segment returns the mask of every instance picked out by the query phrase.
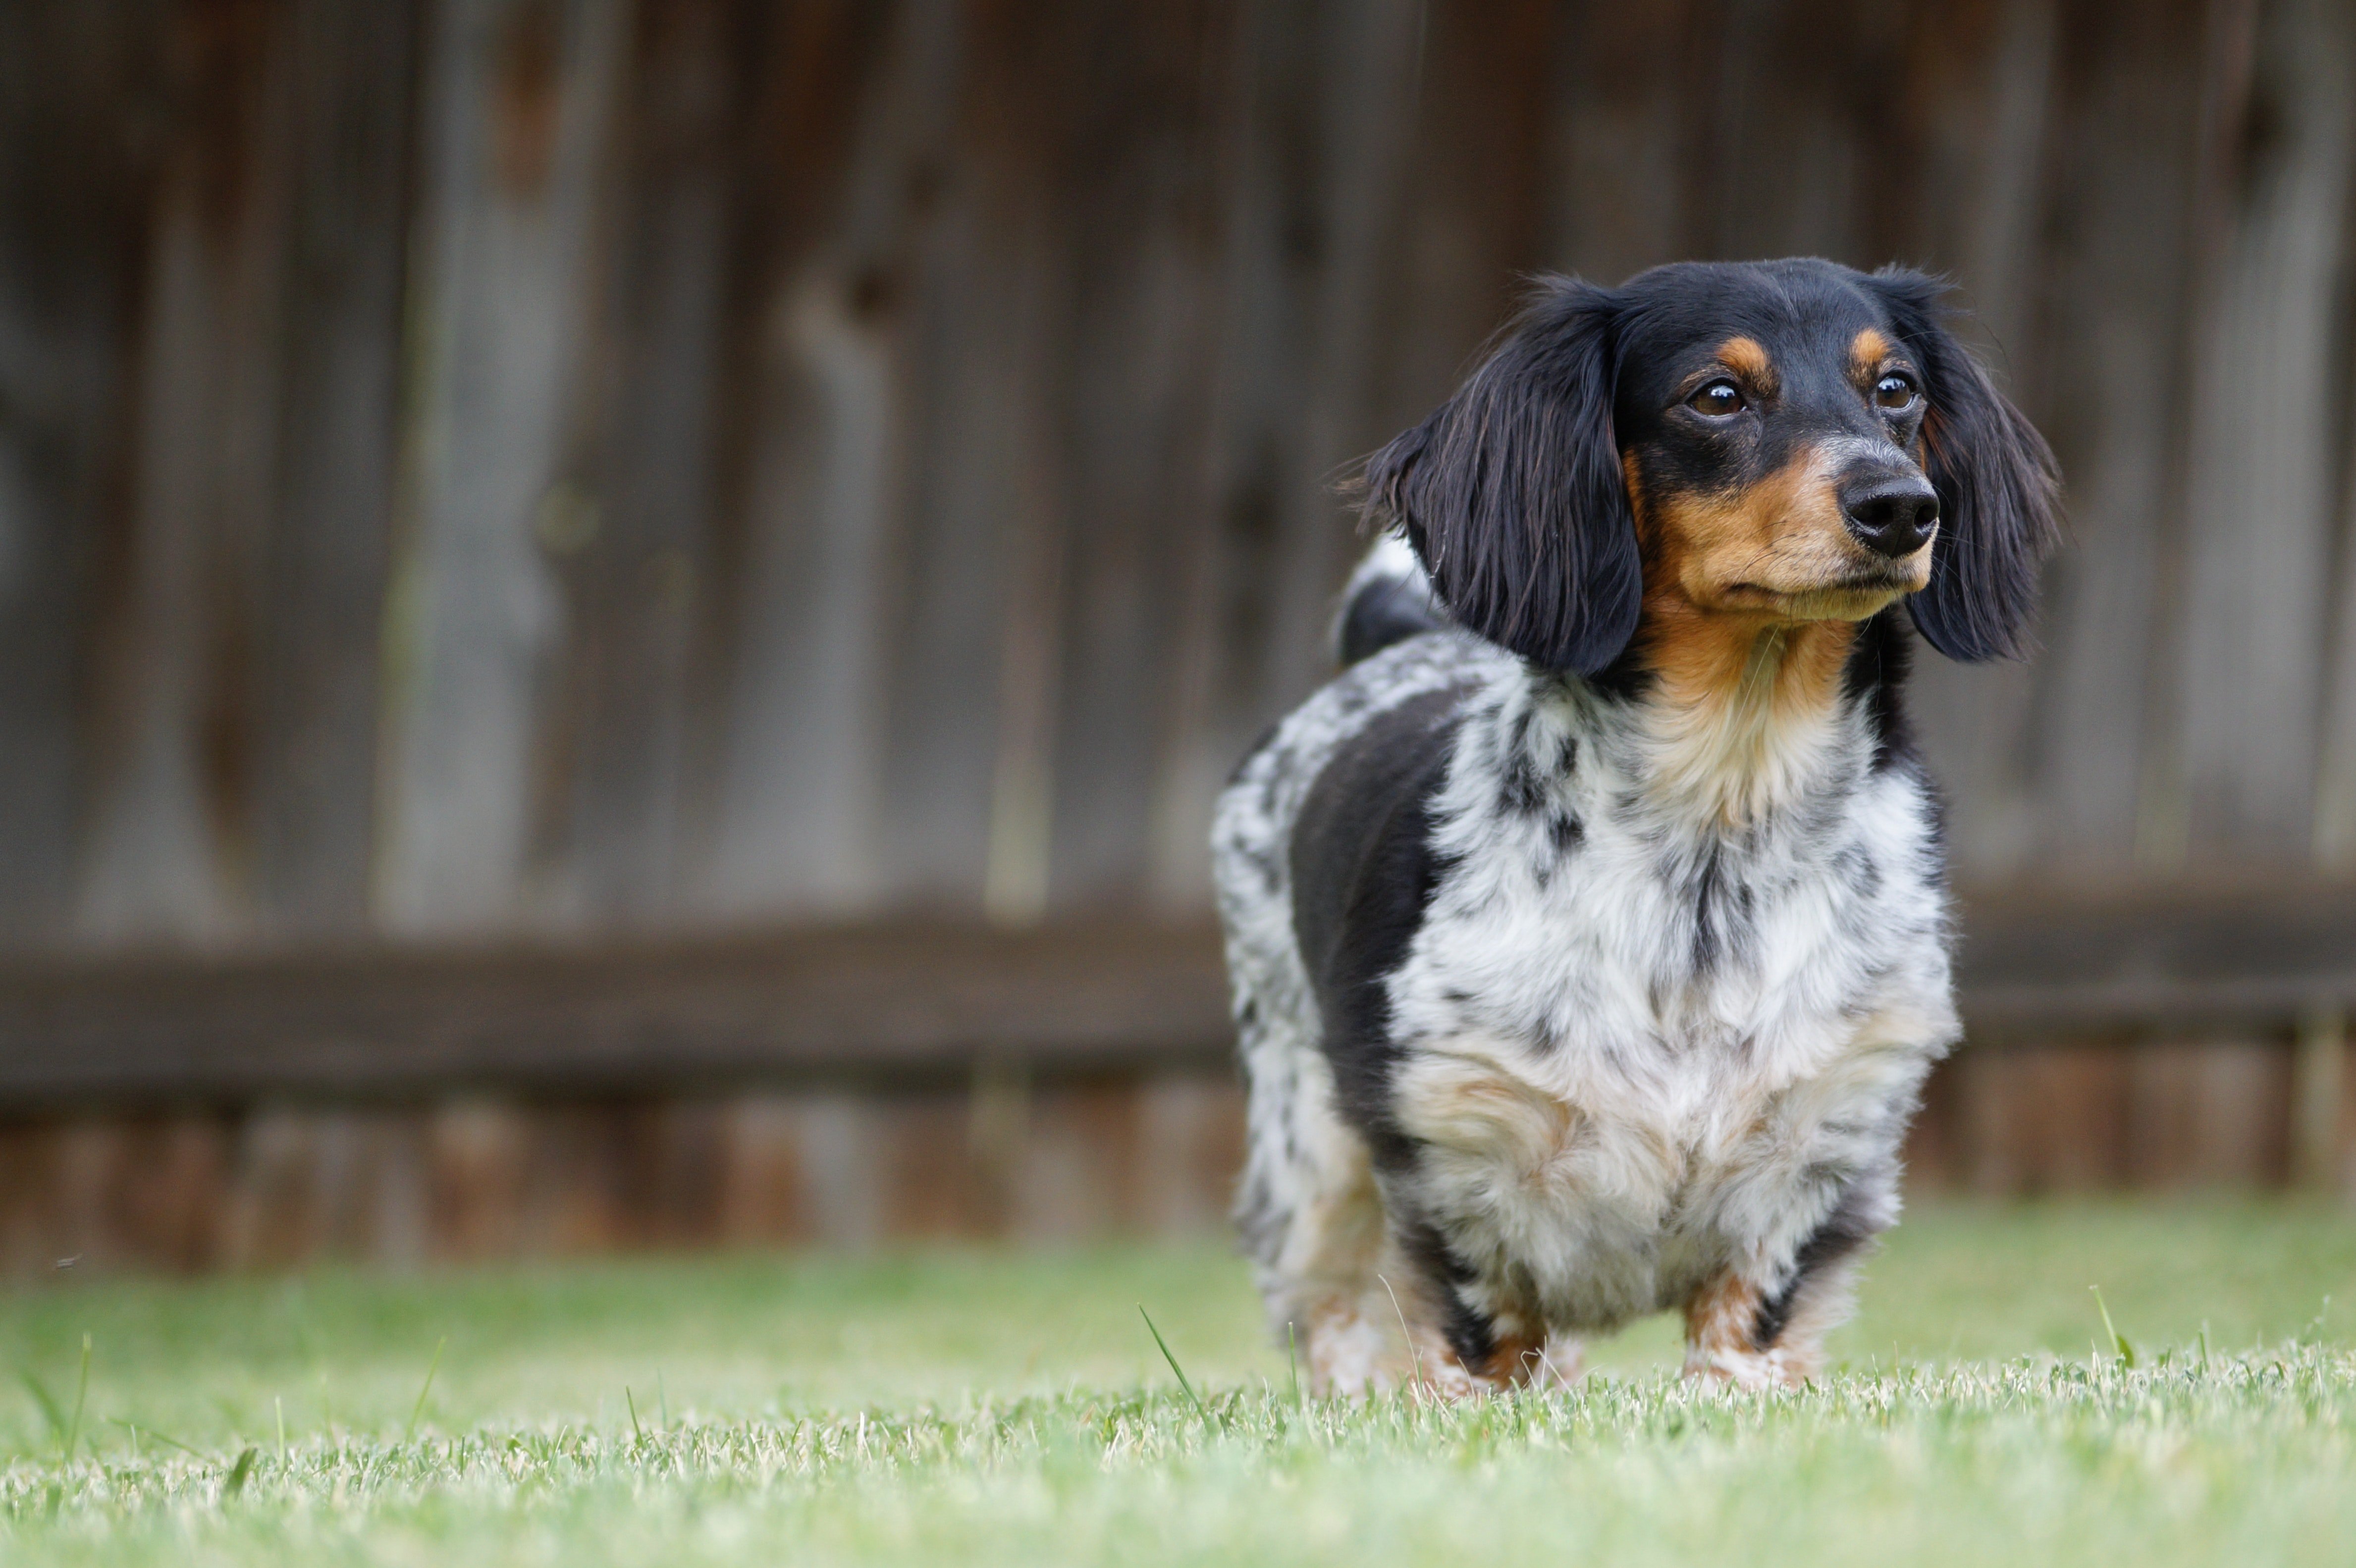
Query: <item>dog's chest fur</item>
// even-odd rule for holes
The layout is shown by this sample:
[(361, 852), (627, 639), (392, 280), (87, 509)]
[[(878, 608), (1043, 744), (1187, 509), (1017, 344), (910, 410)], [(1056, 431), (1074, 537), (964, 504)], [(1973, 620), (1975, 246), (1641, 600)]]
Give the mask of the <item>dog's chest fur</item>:
[[(1593, 1330), (1674, 1304), (1734, 1259), (1786, 1260), (1855, 1191), (1881, 1192), (1924, 1071), (1954, 1037), (1934, 808), (1918, 768), (1883, 752), (1869, 701), (1846, 699), (1816, 722), (1672, 741), (1647, 726), (1643, 706), (1542, 676), (1472, 640), (1442, 633), (1389, 651), (1313, 700), (1248, 763), (1221, 815), (1222, 891), (1239, 975), (1299, 965), (1302, 1028), (1261, 1032), (1320, 1041), (1341, 1115), (1365, 1138), (1392, 1224), (1441, 1252), (1462, 1296), (1489, 1315)], [(1740, 750), (1739, 763), (1680, 754), (1695, 744)], [(1740, 781), (1738, 796), (1687, 787), (1695, 779)], [(1283, 929), (1294, 954), (1252, 952)]]

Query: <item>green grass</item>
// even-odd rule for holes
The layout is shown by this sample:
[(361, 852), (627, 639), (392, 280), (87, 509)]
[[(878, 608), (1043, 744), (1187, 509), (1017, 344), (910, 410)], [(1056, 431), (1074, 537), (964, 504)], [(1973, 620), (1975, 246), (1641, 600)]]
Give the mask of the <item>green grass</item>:
[[(2340, 1211), (2254, 1204), (1919, 1210), (1874, 1265), (1834, 1374), (1804, 1395), (1738, 1396), (1668, 1379), (1674, 1326), (1650, 1323), (1594, 1353), (1598, 1373), (1575, 1392), (1440, 1408), (1404, 1399), (1355, 1407), (1299, 1403), (1282, 1350), (1264, 1345), (1245, 1273), (1219, 1246), (633, 1262), (394, 1277), (329, 1272), (288, 1281), (61, 1284), (1, 1300), (0, 1551), (7, 1560), (103, 1563), (1022, 1563), (1767, 1562), (2174, 1563), (2356, 1561), (2356, 1223)], [(1202, 1401), (1184, 1394), (1137, 1311), (1143, 1305)], [(2137, 1364), (2118, 1356), (2087, 1287), (2097, 1285)]]

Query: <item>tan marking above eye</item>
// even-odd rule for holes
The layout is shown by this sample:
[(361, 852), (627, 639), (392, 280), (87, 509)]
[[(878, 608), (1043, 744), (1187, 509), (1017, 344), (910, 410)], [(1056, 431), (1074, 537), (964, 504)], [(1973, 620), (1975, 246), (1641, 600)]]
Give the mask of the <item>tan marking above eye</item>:
[(1894, 345), (1878, 327), (1868, 326), (1858, 333), (1852, 341), (1849, 357), (1852, 375), (1860, 381), (1869, 381), (1877, 377), (1883, 365), (1894, 353)]
[(1754, 339), (1745, 336), (1737, 336), (1719, 346), (1716, 356), (1720, 363), (1756, 388), (1763, 390), (1772, 389), (1776, 382), (1772, 363), (1764, 347)]

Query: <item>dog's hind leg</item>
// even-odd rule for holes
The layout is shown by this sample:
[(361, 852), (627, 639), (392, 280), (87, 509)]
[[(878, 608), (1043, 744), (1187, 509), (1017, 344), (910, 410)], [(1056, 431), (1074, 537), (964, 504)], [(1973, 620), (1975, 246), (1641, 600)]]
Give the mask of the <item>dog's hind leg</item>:
[[(1353, 1394), (1396, 1383), (1410, 1356), (1383, 1279), (1386, 1240), (1384, 1211), (1364, 1141), (1332, 1111), (1330, 1075), (1322, 1058), (1306, 1052), (1283, 1064), (1286, 1097), (1280, 1107), (1257, 1070), (1254, 1076), (1252, 1143), (1239, 1210), (1276, 1339), (1298, 1349), (1314, 1392)], [(1264, 1057), (1255, 1069), (1276, 1066)]]

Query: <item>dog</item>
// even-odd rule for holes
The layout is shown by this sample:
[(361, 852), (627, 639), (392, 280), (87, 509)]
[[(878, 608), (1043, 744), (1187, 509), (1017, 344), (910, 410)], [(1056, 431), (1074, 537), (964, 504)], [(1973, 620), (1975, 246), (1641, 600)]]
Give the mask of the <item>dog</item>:
[(1952, 333), (1944, 283), (1918, 272), (1794, 261), (1664, 265), (1612, 288), (1550, 277), (1450, 400), (1365, 463), (1362, 507), (1379, 540), (1348, 588), (1337, 632), (1344, 668), (1244, 760), (1215, 808), (1213, 858), (1248, 1101), (1248, 1151), (1236, 1212), (1279, 1342), (1297, 1345), (1319, 1392), (1357, 1392), (1417, 1383), (1454, 1396), (1577, 1374), (1582, 1340), (1657, 1310), (1683, 1310), (1687, 1372), (1749, 1387), (1799, 1386), (1820, 1369), (1824, 1336), (1847, 1315), (1854, 1265), (1898, 1214), (1901, 1145), (1928, 1070), (1956, 1040), (1940, 804), (1901, 702), (1914, 635), (1957, 661), (2019, 655), (2057, 526), (2059, 476), (2046, 443)]

